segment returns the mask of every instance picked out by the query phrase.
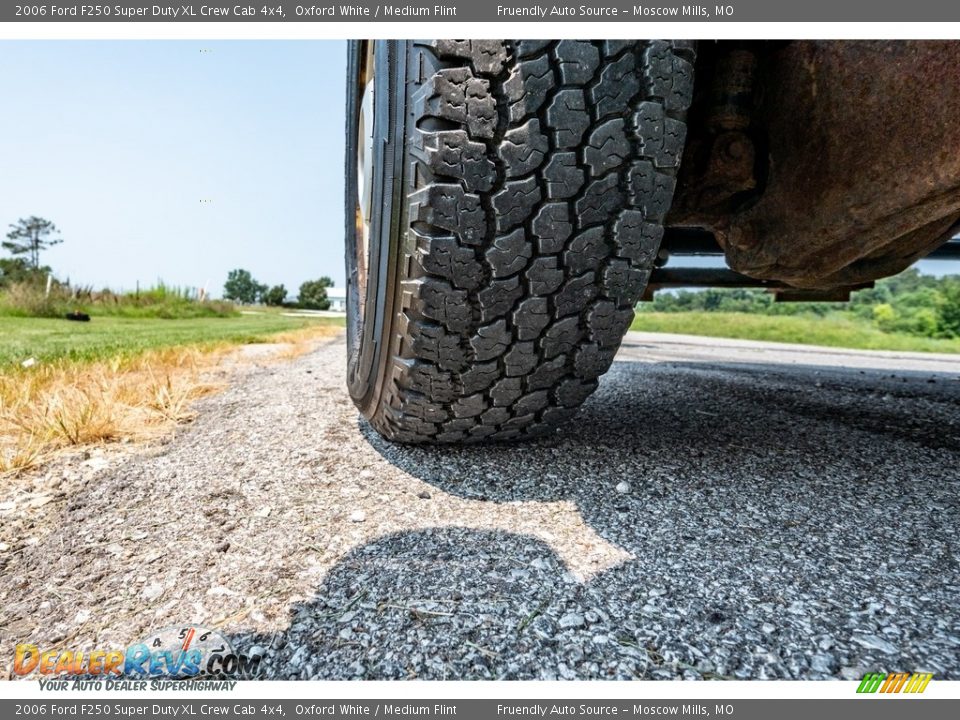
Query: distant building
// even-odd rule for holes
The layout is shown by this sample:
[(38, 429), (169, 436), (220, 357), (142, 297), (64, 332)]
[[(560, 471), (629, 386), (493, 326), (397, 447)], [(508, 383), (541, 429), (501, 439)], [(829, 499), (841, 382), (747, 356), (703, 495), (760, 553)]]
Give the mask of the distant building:
[(329, 310), (337, 312), (346, 312), (346, 288), (327, 287), (326, 291), (327, 297), (330, 302)]

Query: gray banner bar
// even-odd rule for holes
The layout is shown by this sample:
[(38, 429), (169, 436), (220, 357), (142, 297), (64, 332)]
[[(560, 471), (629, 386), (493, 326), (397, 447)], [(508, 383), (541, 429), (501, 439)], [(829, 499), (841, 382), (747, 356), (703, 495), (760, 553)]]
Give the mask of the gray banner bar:
[(199, 700), (169, 700), (85, 699), (81, 697), (61, 700), (0, 701), (0, 713), (3, 717), (128, 719), (132, 717), (215, 717), (219, 719), (300, 718), (321, 718), (325, 720), (347, 720), (359, 717), (405, 720), (493, 720), (499, 718), (506, 720), (596, 720), (600, 718), (619, 718), (623, 720), (648, 717), (709, 718), (748, 720), (831, 718), (883, 720), (899, 720), (905, 716), (915, 720), (931, 720), (959, 716), (960, 700), (933, 700), (914, 698), (872, 696), (845, 700), (633, 700), (606, 701), (566, 700), (303, 700), (241, 700), (230, 698)]
[(483, 0), (448, 0), (438, 3), (414, 2), (383, 3), (372, 0), (353, 0), (349, 2), (291, 2), (287, 0), (263, 0), (239, 3), (153, 2), (130, 0), (118, 3), (94, 4), (66, 1), (26, 0), (0, 3), (0, 21), (5, 22), (265, 22), (368, 22), (493, 21), (576, 22), (596, 21), (617, 22), (798, 22), (941, 22), (960, 21), (960, 3), (937, 0), (862, 0), (858, 2), (838, 2), (834, 0), (806, 0), (802, 2), (772, 2), (768, 0), (723, 0), (698, 4), (642, 0), (616, 2), (535, 3), (528, 0), (505, 0), (498, 2)]

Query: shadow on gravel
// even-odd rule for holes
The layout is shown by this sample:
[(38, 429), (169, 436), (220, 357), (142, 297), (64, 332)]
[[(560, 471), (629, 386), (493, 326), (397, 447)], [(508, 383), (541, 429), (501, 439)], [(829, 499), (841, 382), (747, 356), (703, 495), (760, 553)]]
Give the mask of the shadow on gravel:
[(237, 639), (272, 647), (264, 668), (270, 677), (392, 678), (633, 678), (637, 677), (858, 678), (866, 671), (907, 669), (960, 678), (958, 541), (957, 396), (954, 390), (899, 392), (900, 380), (869, 374), (793, 368), (788, 375), (761, 367), (618, 362), (580, 414), (554, 437), (521, 445), (437, 448), (390, 445), (360, 422), (366, 440), (388, 462), (446, 494), (498, 503), (570, 501), (597, 535), (626, 553), (626, 561), (578, 583), (547, 538), (457, 527), (426, 529), (379, 538), (351, 552), (329, 574), (313, 599), (293, 607), (288, 631), (267, 637)]
[[(766, 658), (740, 658), (737, 646), (764, 641), (762, 623), (776, 620), (775, 597), (744, 624), (742, 599), (705, 595), (699, 585), (682, 585), (651, 573), (646, 561), (632, 562), (582, 585), (569, 574), (548, 545), (527, 536), (456, 528), (394, 534), (363, 546), (338, 563), (313, 599), (292, 608), (290, 627), (283, 634), (235, 637), (235, 646), (245, 649), (257, 644), (269, 650), (262, 669), (269, 678), (392, 679), (650, 679), (718, 677), (736, 667), (743, 678), (760, 675), (789, 677), (794, 660), (773, 668)], [(756, 583), (743, 575), (744, 593), (753, 593)], [(700, 648), (717, 648), (710, 660)]]
[[(832, 593), (815, 587), (800, 559), (786, 560), (784, 551), (751, 543), (752, 550), (738, 553), (743, 561), (676, 543), (599, 575), (586, 584), (576, 582), (546, 543), (521, 535), (456, 527), (390, 535), (357, 549), (336, 565), (312, 599), (292, 607), (289, 628), (275, 634), (233, 636), (233, 646), (244, 652), (257, 645), (267, 650), (261, 669), (263, 679), (684, 679), (857, 678), (872, 667), (923, 667), (943, 678), (957, 677), (949, 647), (928, 645), (930, 628), (917, 628), (883, 613), (882, 589), (858, 572), (838, 574)], [(879, 621), (898, 630), (896, 638), (874, 627)]]

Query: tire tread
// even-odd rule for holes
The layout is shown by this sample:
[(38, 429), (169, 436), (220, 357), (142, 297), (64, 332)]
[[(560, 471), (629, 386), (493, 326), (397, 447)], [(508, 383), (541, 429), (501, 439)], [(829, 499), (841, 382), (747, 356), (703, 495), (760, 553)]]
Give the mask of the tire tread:
[(389, 342), (388, 370), (380, 400), (369, 417), (374, 427), (389, 439), (406, 442), (466, 442), (512, 440), (538, 435), (566, 420), (597, 387), (597, 378), (609, 368), (647, 281), (663, 234), (662, 221), (669, 207), (685, 136), (684, 115), (692, 94), (694, 46), (662, 41), (445, 41), (408, 42), (408, 166), (405, 183), (407, 209), (400, 274), (402, 317)]

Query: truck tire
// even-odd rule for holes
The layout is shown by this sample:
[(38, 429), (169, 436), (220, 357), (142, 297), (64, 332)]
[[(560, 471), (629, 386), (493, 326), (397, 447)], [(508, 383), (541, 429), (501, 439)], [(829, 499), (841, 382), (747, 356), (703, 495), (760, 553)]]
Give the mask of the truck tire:
[(503, 41), (435, 40), (351, 42), (348, 56), (346, 237), (348, 292), (348, 387), (357, 407), (379, 433), (393, 441), (442, 443), (511, 440), (539, 435), (569, 418), (596, 388), (599, 377), (609, 368), (646, 284), (659, 247), (685, 139), (684, 115), (693, 94), (693, 43), (656, 41)]

